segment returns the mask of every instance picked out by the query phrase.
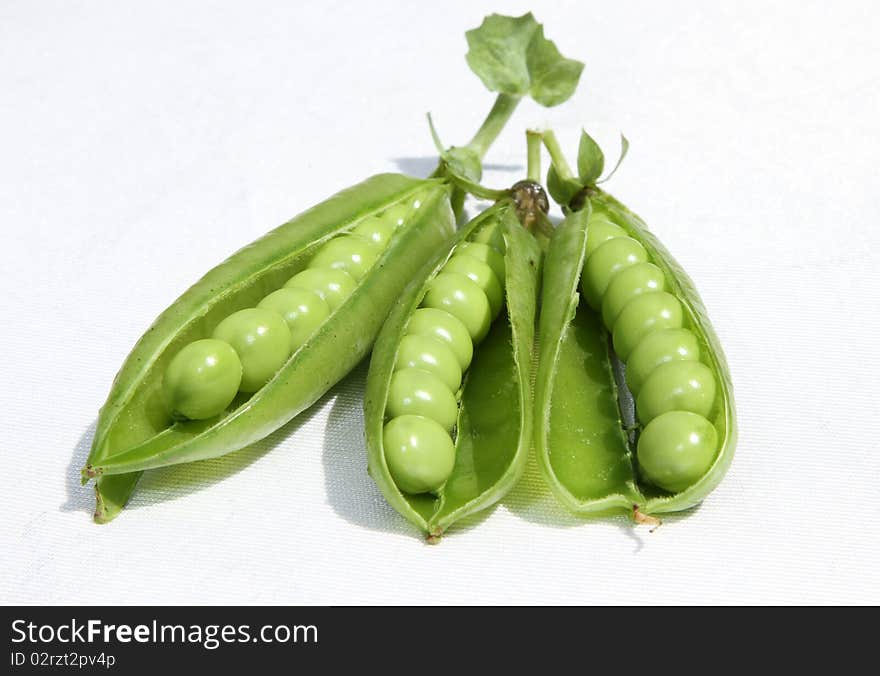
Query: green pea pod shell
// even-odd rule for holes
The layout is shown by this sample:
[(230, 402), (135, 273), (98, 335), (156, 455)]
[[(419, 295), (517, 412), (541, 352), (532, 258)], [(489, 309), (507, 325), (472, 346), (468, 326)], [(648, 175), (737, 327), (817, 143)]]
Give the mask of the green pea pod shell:
[[(118, 514), (130, 496), (142, 470), (221, 456), (261, 440), (312, 404), (366, 356), (393, 302), (399, 297), (408, 281), (452, 238), (455, 223), (449, 200), (452, 187), (442, 181), (416, 179), (397, 174), (381, 174), (370, 178), (327, 199), (235, 253), (204, 276), (163, 312), (137, 343), (117, 375), (101, 412), (84, 477), (97, 477), (95, 520), (105, 523)], [(161, 395), (162, 378), (169, 361), (183, 345), (209, 336), (218, 323), (232, 312), (252, 306), (306, 266), (312, 255), (329, 239), (356, 226), (360, 221), (406, 201), (416, 206), (412, 217), (397, 229), (380, 256), (354, 290), (302, 346), (293, 352), (278, 373), (253, 395), (239, 395), (224, 415), (209, 420), (177, 422), (171, 420)]]
[[(732, 462), (737, 435), (736, 420), (731, 378), (724, 354), (693, 282), (638, 216), (607, 193), (596, 190), (580, 211), (570, 212), (554, 233), (545, 262), (539, 328), (540, 351), (536, 382), (535, 448), (542, 473), (557, 498), (573, 512), (586, 515), (624, 510), (650, 514), (680, 511), (696, 505), (718, 485)], [(710, 468), (701, 478), (680, 493), (668, 493), (639, 481), (634, 439), (630, 438), (621, 419), (620, 395), (614, 373), (609, 337), (598, 313), (590, 309), (577, 288), (586, 256), (588, 225), (592, 211), (606, 216), (645, 248), (651, 261), (665, 273), (669, 292), (680, 301), (684, 312), (684, 325), (696, 335), (701, 351), (700, 360), (714, 372), (718, 386), (711, 420), (718, 434), (718, 451)]]
[[(522, 475), (531, 445), (533, 405), (530, 380), (533, 372), (536, 305), (542, 253), (535, 239), (518, 221), (513, 200), (503, 199), (469, 223), (439, 259), (430, 264), (410, 285), (395, 306), (378, 338), (372, 354), (365, 398), (365, 417), (369, 472), (387, 500), (400, 514), (435, 540), (455, 522), (468, 515), (487, 508), (503, 497)], [(500, 227), (505, 245), (505, 311), (495, 320), (486, 338), (475, 347), (473, 359), (462, 384), (455, 442), (456, 458), (452, 474), (437, 494), (406, 494), (396, 486), (386, 462), (383, 446), (383, 429), (391, 379), (400, 343), (410, 317), (419, 306), (429, 283), (461, 245), (480, 229), (493, 226)]]

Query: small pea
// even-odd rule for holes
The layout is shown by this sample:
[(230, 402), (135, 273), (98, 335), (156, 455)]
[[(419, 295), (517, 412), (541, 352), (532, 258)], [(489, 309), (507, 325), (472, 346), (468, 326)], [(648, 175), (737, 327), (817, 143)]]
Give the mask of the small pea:
[(665, 290), (666, 284), (664, 272), (650, 261), (633, 265), (619, 272), (608, 285), (602, 301), (602, 314), (604, 323), (608, 329), (612, 328), (617, 317), (625, 305), (637, 295)]
[(437, 377), (453, 392), (457, 392), (461, 384), (462, 372), (457, 360), (449, 347), (443, 342), (433, 337), (412, 335), (405, 335), (401, 340), (395, 365), (395, 370), (401, 370), (407, 368), (415, 368), (430, 372)]
[(226, 342), (213, 339), (201, 339), (188, 344), (180, 350), (170, 362), (165, 372), (162, 384), (164, 397), (173, 415), (196, 420), (206, 419), (216, 416), (228, 407), (238, 391), (242, 376), (242, 365), (234, 349)]
[(716, 383), (712, 371), (705, 365), (697, 361), (674, 361), (658, 366), (645, 382), (637, 399), (637, 410), (640, 423), (646, 424), (663, 413), (673, 410), (687, 411), (708, 417), (712, 409), (716, 391)]
[(615, 322), (613, 330), (613, 342), (614, 348), (620, 358), (626, 361), (632, 351), (644, 337), (655, 331), (671, 328), (681, 328), (683, 320), (683, 314), (681, 304), (676, 297), (666, 292), (658, 292), (635, 297), (623, 309)]
[(488, 299), (492, 318), (496, 317), (503, 303), (504, 294), (501, 282), (487, 264), (474, 257), (463, 252), (454, 254), (443, 268), (443, 272), (462, 274), (478, 285)]
[(443, 382), (432, 373), (416, 368), (405, 368), (395, 372), (392, 377), (389, 389), (386, 411), (388, 416), (392, 418), (407, 414), (418, 415), (429, 418), (442, 426), (447, 432), (451, 432), (457, 421), (458, 408), (454, 393)]
[(625, 230), (604, 217), (598, 215), (594, 218), (591, 218), (587, 226), (586, 256), (588, 257), (602, 244), (610, 239), (628, 237)]
[(700, 353), (699, 344), (694, 333), (684, 328), (673, 328), (653, 332), (644, 337), (632, 351), (629, 356), (626, 363), (626, 383), (632, 393), (637, 395), (648, 376), (660, 365), (672, 361), (699, 361)]
[(670, 411), (655, 418), (643, 429), (638, 442), (637, 455), (641, 472), (646, 480), (668, 491), (675, 493), (685, 490), (703, 476), (711, 467), (717, 452), (717, 433), (712, 423), (702, 416), (686, 411)]
[(256, 307), (276, 312), (282, 316), (286, 322), (291, 334), (291, 353), (299, 348), (330, 315), (329, 305), (319, 296), (315, 293), (301, 288), (282, 288), (266, 296)]
[(397, 227), (396, 223), (389, 219), (378, 216), (366, 218), (365, 220), (352, 230), (352, 234), (364, 238), (377, 245), (383, 247), (389, 243), (393, 234)]
[(472, 339), (476, 343), (483, 339), (488, 332), (491, 321), (491, 309), (487, 297), (477, 284), (461, 274), (441, 272), (429, 282), (427, 291), (422, 301), (422, 307), (431, 307), (449, 312), (465, 325)]
[(455, 448), (452, 439), (443, 427), (433, 420), (424, 417), (412, 415), (403, 415), (393, 419), (385, 425), (383, 432), (383, 444), (385, 460), (394, 482), (401, 491), (415, 494), (436, 491), (442, 487), (452, 472), (455, 462)]
[(503, 254), (506, 248), (503, 236), (503, 230), (497, 222), (482, 228), (471, 237), (470, 242), (486, 244), (498, 252)]
[(244, 392), (254, 392), (263, 386), (283, 365), (289, 356), (291, 341), (290, 331), (285, 321), (279, 313), (261, 308), (249, 308), (231, 314), (218, 324), (212, 334), (212, 338), (228, 343), (237, 353), (242, 365), (242, 379), (239, 389)]
[(486, 244), (481, 242), (474, 242), (466, 241), (457, 247), (456, 253), (465, 253), (484, 262), (489, 265), (492, 269), (503, 286), (506, 278), (506, 266), (503, 254)]
[(332, 239), (322, 246), (309, 264), (309, 268), (327, 268), (344, 270), (356, 280), (361, 280), (367, 273), (381, 254), (382, 249), (370, 240), (356, 235), (342, 235)]
[(406, 334), (426, 336), (438, 339), (445, 343), (455, 355), (463, 372), (470, 366), (473, 354), (473, 343), (467, 329), (461, 321), (446, 311), (433, 308), (419, 308), (414, 312), (407, 325)]
[(288, 288), (301, 288), (315, 293), (325, 301), (333, 312), (353, 293), (357, 285), (354, 279), (344, 270), (328, 268), (308, 268), (290, 278), (284, 286)]
[(596, 248), (585, 263), (582, 278), (582, 288), (589, 303), (596, 310), (600, 309), (603, 296), (609, 284), (616, 274), (629, 267), (647, 261), (647, 253), (643, 246), (635, 240), (627, 237), (617, 237), (606, 241)]

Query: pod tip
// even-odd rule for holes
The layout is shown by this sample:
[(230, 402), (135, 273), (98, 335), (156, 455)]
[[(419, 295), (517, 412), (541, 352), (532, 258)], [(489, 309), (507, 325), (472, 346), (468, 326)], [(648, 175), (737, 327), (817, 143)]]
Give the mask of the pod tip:
[(633, 519), (636, 524), (652, 526), (651, 527), (648, 532), (653, 533), (662, 525), (662, 520), (657, 517), (642, 513), (638, 504), (633, 504)]

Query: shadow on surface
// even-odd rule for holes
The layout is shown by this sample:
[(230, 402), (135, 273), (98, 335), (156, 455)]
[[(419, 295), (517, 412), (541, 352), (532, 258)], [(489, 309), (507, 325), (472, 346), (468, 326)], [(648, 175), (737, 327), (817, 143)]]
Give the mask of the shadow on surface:
[[(181, 498), (221, 482), (237, 474), (270, 451), (304, 425), (332, 394), (332, 390), (304, 412), (265, 438), (242, 449), (217, 458), (145, 471), (125, 509), (137, 509), (161, 502)], [(66, 476), (67, 499), (60, 507), (61, 511), (84, 511), (90, 514), (94, 511), (94, 497), (93, 482), (83, 487), (80, 481), (80, 471), (85, 464), (94, 436), (97, 422), (93, 421), (77, 442)]]
[[(341, 518), (354, 525), (377, 531), (410, 535), (416, 539), (424, 539), (422, 533), (394, 510), (387, 502), (379, 489), (367, 472), (367, 455), (364, 427), (363, 403), (369, 359), (365, 359), (349, 376), (346, 388), (339, 392), (329, 411), (324, 436), (323, 461), (327, 499), (332, 508)], [(470, 530), (484, 521), (491, 512), (491, 508), (458, 521), (442, 539)]]
[[(438, 161), (437, 156), (425, 156), (423, 157), (399, 157), (391, 158), (391, 161), (395, 163), (400, 171), (411, 176), (422, 177), (427, 177), (431, 175), (437, 167)], [(526, 168), (522, 165), (514, 165), (485, 163), (483, 166), (484, 171), (524, 172)]]

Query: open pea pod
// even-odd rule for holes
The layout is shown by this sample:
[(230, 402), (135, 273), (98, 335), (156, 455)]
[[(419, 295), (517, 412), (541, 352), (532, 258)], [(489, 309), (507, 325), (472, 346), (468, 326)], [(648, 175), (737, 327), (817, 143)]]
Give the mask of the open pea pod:
[[(447, 243), (454, 231), (454, 218), (448, 201), (452, 186), (436, 179), (421, 180), (395, 174), (377, 175), (326, 200), (244, 248), (206, 274), (158, 317), (123, 363), (99, 418), (85, 475), (98, 478), (96, 518), (101, 522), (113, 517), (124, 504), (141, 470), (219, 456), (260, 440), (313, 403), (367, 354), (388, 309), (411, 277)], [(163, 395), (163, 377), (172, 358), (186, 345), (211, 335), (219, 323), (231, 313), (253, 306), (302, 270), (328, 242), (359, 229), (361, 233), (389, 234), (378, 256), (353, 289), (261, 388), (249, 395), (240, 393), (220, 415), (204, 420), (175, 420)]]
[[(569, 212), (554, 234), (545, 263), (539, 333), (540, 352), (536, 383), (536, 451), (541, 469), (555, 495), (572, 511), (583, 514), (625, 510), (644, 515), (684, 510), (697, 504), (719, 484), (732, 460), (736, 439), (736, 419), (731, 379), (723, 351), (691, 279), (640, 219), (609, 194), (593, 188), (579, 211)], [(630, 370), (626, 377), (635, 394), (637, 424), (634, 431), (622, 422), (619, 387), (629, 387), (614, 378), (613, 360), (619, 357)], [(648, 306), (670, 304), (657, 310)]]
[(472, 221), (446, 249), (440, 259), (426, 267), (401, 296), (379, 336), (371, 360), (365, 400), (365, 417), (369, 472), (390, 504), (405, 518), (427, 533), (432, 543), (456, 521), (493, 504), (508, 492), (522, 474), (531, 444), (533, 410), (531, 388), (537, 293), (542, 252), (534, 236), (520, 224), (514, 199), (504, 198)]

